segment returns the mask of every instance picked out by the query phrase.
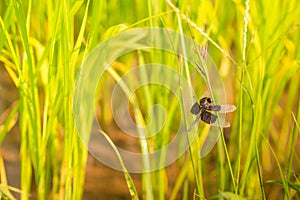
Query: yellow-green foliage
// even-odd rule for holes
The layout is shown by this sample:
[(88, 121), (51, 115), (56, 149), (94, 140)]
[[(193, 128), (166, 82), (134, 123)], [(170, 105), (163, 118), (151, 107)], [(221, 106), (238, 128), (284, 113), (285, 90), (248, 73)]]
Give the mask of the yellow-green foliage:
[[(166, 168), (142, 175), (142, 189), (138, 195), (133, 182), (123, 163), (121, 156), (117, 154), (122, 165), (129, 190), (133, 199), (140, 197), (147, 199), (191, 199), (215, 197), (229, 199), (300, 199), (299, 179), (300, 167), (299, 160), (300, 80), (300, 3), (296, 0), (282, 1), (278, 0), (246, 1), (197, 0), (164, 1), (148, 0), (134, 1), (122, 0), (104, 1), (52, 0), (40, 1), (2, 0), (0, 7), (0, 66), (6, 69), (19, 92), (19, 99), (7, 120), (0, 128), (0, 142), (7, 134), (9, 125), (19, 116), (21, 147), (20, 151), (22, 199), (29, 199), (33, 184), (38, 199), (82, 199), (87, 153), (77, 136), (72, 117), (72, 95), (77, 72), (81, 64), (88, 54), (96, 45), (120, 32), (140, 27), (154, 27), (169, 28), (185, 34), (193, 38), (200, 44), (207, 44), (210, 55), (217, 65), (225, 84), (228, 102), (236, 105), (237, 109), (228, 119), (232, 124), (231, 128), (222, 132), (220, 141), (208, 156), (199, 160), (199, 145), (201, 138), (208, 131), (204, 126), (199, 133), (199, 139), (191, 145), (190, 151), (175, 163), (179, 173), (172, 175), (172, 183)], [(190, 79), (195, 90), (200, 93), (204, 91), (203, 84), (193, 68), (181, 68), (179, 57), (155, 50), (150, 50), (143, 52), (132, 53), (119, 59), (105, 75), (99, 86), (100, 123), (106, 127), (112, 125), (112, 116), (106, 105), (109, 105), (112, 86), (118, 77), (130, 70), (134, 63), (162, 63), (174, 68)], [(140, 101), (131, 105), (136, 112), (132, 114), (138, 122), (149, 123), (147, 111), (153, 103), (158, 103), (167, 108), (169, 117), (161, 134), (147, 141), (149, 146), (157, 149), (167, 144), (178, 125), (179, 102), (171, 100), (169, 91), (158, 86), (142, 87), (137, 93), (139, 98), (132, 98), (131, 101)], [(6, 189), (1, 195), (12, 198)], [(167, 81), (172, 81), (172, 77), (165, 77)], [(101, 132), (108, 138), (110, 133)]]

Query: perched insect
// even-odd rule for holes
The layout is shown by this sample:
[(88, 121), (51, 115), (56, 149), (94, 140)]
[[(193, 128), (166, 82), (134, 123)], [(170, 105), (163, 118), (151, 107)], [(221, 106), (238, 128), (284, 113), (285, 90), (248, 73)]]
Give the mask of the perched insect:
[(221, 117), (217, 120), (218, 116), (210, 112), (212, 111), (222, 113), (232, 112), (237, 108), (233, 105), (228, 104), (220, 105), (213, 105), (213, 102), (211, 98), (207, 97), (202, 97), (204, 98), (200, 99), (199, 103), (197, 102), (193, 105), (190, 111), (193, 114), (198, 116), (196, 118), (188, 130), (189, 131), (196, 125), (200, 118), (203, 122), (216, 126), (224, 127), (228, 127), (231, 125), (225, 119)]

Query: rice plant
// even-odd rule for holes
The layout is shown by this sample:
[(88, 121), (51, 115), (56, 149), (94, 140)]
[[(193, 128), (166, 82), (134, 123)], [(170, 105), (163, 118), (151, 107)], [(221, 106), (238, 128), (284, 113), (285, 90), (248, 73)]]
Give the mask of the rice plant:
[[(1, 177), (0, 196), (9, 199), (102, 199), (110, 197), (116, 199), (288, 199), (300, 199), (299, 172), (300, 92), (300, 30), (300, 5), (296, 0), (286, 1), (207, 1), (169, 1), (144, 0), (140, 1), (76, 1), (70, 0), (48, 1), (35, 1), (7, 0), (0, 3), (0, 67), (13, 85), (13, 89), (5, 89), (0, 99), (0, 139), (1, 149), (0, 160), (0, 173)], [(216, 136), (212, 136), (212, 126), (200, 120), (191, 131), (187, 131), (194, 116), (190, 111), (192, 105), (204, 95), (212, 96), (215, 101), (234, 105), (237, 109), (226, 116), (226, 120), (232, 125), (228, 128), (214, 128)], [(13, 132), (13, 127), (18, 127), (20, 176), (18, 185), (11, 185), (9, 171), (5, 166), (7, 157), (3, 145)], [(94, 178), (86, 175), (90, 169), (89, 158), (101, 164), (101, 158), (97, 158), (97, 153), (115, 164), (109, 172), (120, 170), (123, 174), (122, 182), (127, 190), (123, 195), (109, 191), (117, 191), (118, 186), (112, 173), (110, 183), (96, 176), (102, 169), (93, 168)], [(218, 93), (215, 80), (208, 78), (209, 68), (215, 65), (225, 90), (226, 100), (214, 95)], [(84, 86), (79, 84), (89, 72), (84, 72), (88, 65), (103, 71), (100, 78), (95, 75), (93, 81), (86, 81)], [(88, 123), (77, 125), (75, 115), (86, 111), (85, 106), (90, 106), (101, 131), (92, 123), (89, 112), (78, 117)], [(149, 38), (155, 48), (147, 48), (143, 30), (152, 28), (151, 36), (164, 35), (163, 40), (157, 37)], [(81, 93), (91, 95), (91, 102), (73, 107)], [(18, 98), (5, 106), (1, 101), (14, 90)], [(141, 155), (141, 160), (133, 163), (130, 156), (125, 156), (124, 150)], [(127, 106), (128, 116), (112, 109), (110, 105)], [(207, 46), (210, 61), (202, 58), (200, 45)], [(87, 195), (88, 187), (101, 188), (102, 183), (107, 190), (94, 189), (91, 196)], [(172, 150), (165, 149), (177, 136), (179, 140)], [(216, 139), (216, 145), (207, 147), (208, 138)], [(114, 44), (114, 52), (109, 45), (103, 51), (98, 50), (109, 42)], [(100, 136), (105, 144), (93, 143)], [(134, 123), (135, 129), (121, 128)], [(81, 138), (81, 131), (88, 132), (85, 139)], [(157, 30), (171, 30), (163, 35)], [(122, 34), (126, 34), (126, 40), (119, 40)], [(5, 88), (4, 79), (0, 83), (1, 88)], [(159, 150), (154, 160), (151, 155)], [(104, 58), (112, 58), (108, 63)], [(90, 98), (84, 95), (81, 100)], [(96, 129), (95, 134), (88, 135)]]

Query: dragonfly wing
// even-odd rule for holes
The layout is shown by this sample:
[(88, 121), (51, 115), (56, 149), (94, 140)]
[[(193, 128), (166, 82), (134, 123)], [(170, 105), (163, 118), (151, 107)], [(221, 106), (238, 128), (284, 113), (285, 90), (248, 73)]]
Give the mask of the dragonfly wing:
[(221, 110), (221, 106), (219, 105), (210, 105), (207, 110), (213, 111), (217, 111), (217, 112)]
[(199, 116), (198, 114), (196, 118), (191, 125), (188, 130), (189, 133), (198, 122), (200, 118), (200, 113)]
[(224, 113), (232, 112), (237, 109), (236, 108), (234, 105), (229, 104), (226, 104), (222, 105), (216, 105), (214, 106), (219, 106), (219, 110), (213, 110), (215, 111), (219, 111), (217, 112)]
[(224, 118), (220, 117), (214, 122), (210, 124), (213, 126), (216, 126), (224, 128), (229, 127), (230, 127), (230, 123), (225, 120)]
[(192, 114), (196, 115), (200, 113), (200, 106), (197, 101), (192, 107), (190, 111)]
[(216, 121), (217, 117), (217, 116), (211, 113), (206, 111), (205, 109), (200, 115), (201, 115), (201, 120), (208, 124), (212, 124)]

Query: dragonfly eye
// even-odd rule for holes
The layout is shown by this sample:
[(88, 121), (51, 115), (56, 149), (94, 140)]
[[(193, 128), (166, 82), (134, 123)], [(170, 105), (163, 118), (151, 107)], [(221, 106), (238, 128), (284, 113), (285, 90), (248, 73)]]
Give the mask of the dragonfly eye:
[(212, 103), (212, 99), (211, 98), (207, 98), (207, 102), (210, 103)]

